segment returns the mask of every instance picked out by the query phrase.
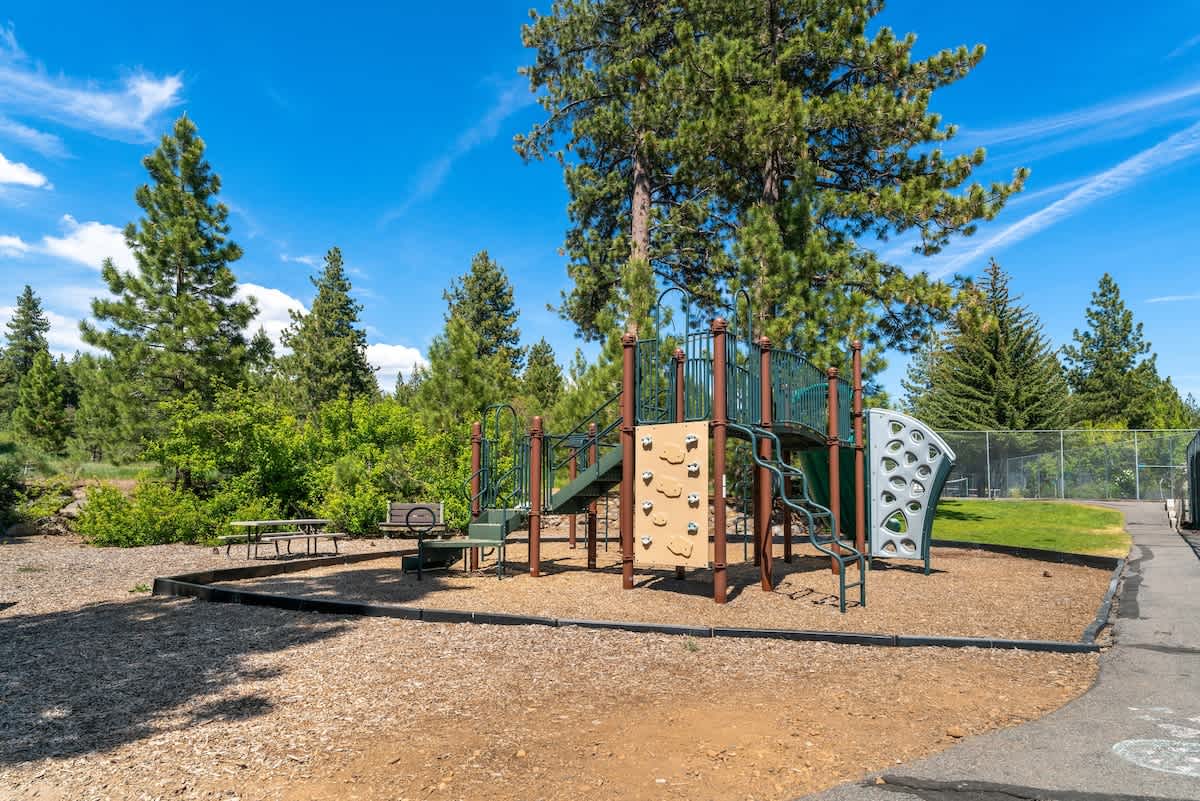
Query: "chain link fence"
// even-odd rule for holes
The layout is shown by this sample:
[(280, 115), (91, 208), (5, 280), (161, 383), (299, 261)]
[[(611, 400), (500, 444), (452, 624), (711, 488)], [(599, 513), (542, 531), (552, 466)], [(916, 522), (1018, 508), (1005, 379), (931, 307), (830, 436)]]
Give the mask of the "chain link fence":
[(1180, 497), (1187, 483), (1187, 449), (1197, 432), (1193, 429), (1141, 430), (1070, 429), (1045, 431), (938, 431), (957, 454), (957, 463), (942, 495), (949, 497), (1106, 500), (1163, 500)]

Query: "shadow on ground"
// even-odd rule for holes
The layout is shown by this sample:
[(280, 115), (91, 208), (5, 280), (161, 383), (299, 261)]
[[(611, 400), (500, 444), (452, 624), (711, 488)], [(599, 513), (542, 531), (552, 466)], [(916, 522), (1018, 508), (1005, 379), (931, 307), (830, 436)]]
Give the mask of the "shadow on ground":
[[(257, 607), (146, 597), (135, 600), (95, 604), (68, 611), (32, 615), (6, 614), (0, 622), (0, 766), (51, 757), (71, 757), (101, 752), (172, 730), (219, 720), (245, 719), (271, 712), (272, 702), (267, 695), (241, 687), (248, 682), (275, 678), (279, 670), (253, 667), (253, 657), (339, 636), (351, 624), (346, 618)], [(425, 592), (439, 588), (440, 580), (422, 582)]]

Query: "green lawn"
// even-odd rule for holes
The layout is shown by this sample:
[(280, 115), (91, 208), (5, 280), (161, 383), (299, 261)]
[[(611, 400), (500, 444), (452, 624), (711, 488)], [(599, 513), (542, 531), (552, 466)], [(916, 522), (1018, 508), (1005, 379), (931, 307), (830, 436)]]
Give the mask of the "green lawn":
[(1124, 557), (1130, 548), (1130, 536), (1124, 531), (1122, 514), (1114, 510), (1077, 503), (1033, 501), (943, 500), (939, 503), (933, 529), (934, 538), (1018, 546), (1077, 553)]

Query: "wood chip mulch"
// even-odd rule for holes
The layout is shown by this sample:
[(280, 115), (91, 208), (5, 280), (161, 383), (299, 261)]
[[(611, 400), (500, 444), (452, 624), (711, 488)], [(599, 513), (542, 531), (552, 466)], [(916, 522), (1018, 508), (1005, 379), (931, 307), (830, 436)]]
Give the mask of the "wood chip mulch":
[[(368, 801), (407, 799), (785, 799), (936, 751), (972, 734), (1038, 717), (1085, 691), (1096, 674), (1096, 656), (1000, 652), (971, 649), (890, 649), (765, 641), (718, 641), (588, 630), (453, 625), (324, 615), (151, 597), (130, 590), (160, 575), (229, 564), (211, 549), (177, 546), (123, 550), (89, 548), (66, 538), (36, 538), (0, 544), (0, 797), (6, 799), (240, 799), (361, 799)], [(508, 590), (535, 581), (475, 579)], [(442, 596), (464, 598), (474, 591), (444, 586)], [(543, 579), (578, 585), (575, 573)], [(668, 595), (644, 588), (629, 597)], [(356, 541), (350, 550), (385, 546)]]

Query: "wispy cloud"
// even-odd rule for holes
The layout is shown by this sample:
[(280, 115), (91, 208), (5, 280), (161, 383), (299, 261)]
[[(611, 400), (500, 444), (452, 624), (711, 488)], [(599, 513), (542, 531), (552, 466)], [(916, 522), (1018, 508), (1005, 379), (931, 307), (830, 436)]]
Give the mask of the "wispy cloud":
[(1200, 106), (1200, 80), (1191, 83), (1058, 114), (1036, 118), (1010, 125), (985, 129), (962, 129), (957, 141), (961, 145), (969, 147), (1006, 145), (1054, 138), (1082, 132), (1084, 139), (1078, 139), (1076, 143), (1131, 134), (1164, 123), (1164, 110), (1186, 104), (1189, 109), (1175, 112), (1172, 116), (1187, 114), (1194, 116), (1196, 110), (1192, 105)]
[(931, 270), (931, 274), (939, 277), (958, 271), (986, 254), (990, 254), (1022, 240), (1071, 216), (1097, 201), (1125, 190), (1149, 174), (1155, 173), (1200, 153), (1200, 121), (1088, 179), (1064, 197), (1008, 226), (980, 243), (950, 258)]
[(1174, 49), (1166, 56), (1167, 60), (1179, 57), (1192, 48), (1200, 44), (1200, 33), (1190, 38)]
[(1172, 295), (1161, 296), (1149, 298), (1146, 302), (1151, 304), (1194, 301), (1200, 301), (1200, 292), (1194, 294)]
[(94, 83), (48, 73), (41, 65), (33, 63), (18, 45), (13, 27), (0, 28), (0, 107), (18, 115), (52, 121), (109, 138), (142, 141), (150, 139), (161, 113), (179, 104), (183, 82), (180, 74), (158, 77), (140, 70), (129, 73), (115, 86), (104, 88)]
[(54, 158), (64, 158), (70, 155), (62, 140), (58, 136), (37, 130), (0, 114), (0, 138), (11, 141), (28, 148), (44, 156)]
[(280, 255), (281, 261), (287, 263), (296, 263), (305, 265), (311, 267), (316, 267), (319, 261), (316, 257), (307, 255), (295, 256), (284, 253)]
[(0, 152), (0, 184), (6, 184), (38, 188), (44, 188), (49, 189), (53, 188), (46, 176), (23, 163), (10, 161)]
[(459, 134), (451, 148), (442, 155), (422, 167), (411, 184), (408, 194), (398, 206), (386, 212), (381, 219), (380, 225), (385, 225), (404, 215), (411, 207), (433, 195), (446, 179), (456, 161), (480, 145), (494, 138), (498, 133), (503, 122), (518, 111), (533, 104), (537, 98), (529, 91), (527, 82), (519, 81), (508, 85), (502, 90), (493, 104), (480, 119)]

